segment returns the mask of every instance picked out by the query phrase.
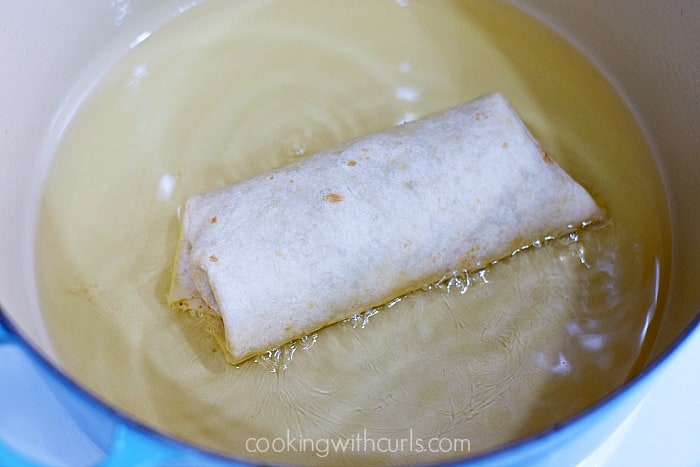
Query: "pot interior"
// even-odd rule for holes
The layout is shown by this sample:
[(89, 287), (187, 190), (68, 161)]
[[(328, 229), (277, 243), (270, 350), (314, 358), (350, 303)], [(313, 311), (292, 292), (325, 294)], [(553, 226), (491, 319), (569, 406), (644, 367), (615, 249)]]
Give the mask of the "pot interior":
[[(20, 69), (59, 70), (10, 80), (10, 89), (24, 89), (27, 80), (38, 93), (10, 93), (10, 106), (22, 119), (1, 118), (8, 134), (2, 196), (2, 214), (22, 221), (7, 227), (0, 300), (28, 338), (82, 384), (147, 423), (216, 450), (245, 454), (241, 440), (270, 433), (264, 418), (297, 430), (292, 434), (316, 439), (329, 429), (317, 421), (376, 427), (375, 438), (394, 427), (421, 431), (414, 421), (441, 408), (453, 425), (425, 427), (416, 437), (443, 431), (455, 439), (468, 433), (474, 453), (541, 430), (585, 408), (638, 372), (668, 346), (696, 316), (700, 299), (690, 284), (697, 279), (698, 217), (692, 207), (700, 171), (692, 155), (699, 142), (689, 123), (699, 114), (688, 79), (699, 76), (695, 67), (677, 68), (691, 57), (689, 11), (683, 21), (646, 9), (647, 18), (627, 18), (630, 28), (611, 28), (608, 17), (623, 17), (623, 6), (582, 7), (573, 2), (528, 2), (523, 8), (551, 25), (588, 55), (588, 60), (532, 19), (489, 2), (447, 2), (429, 12), (399, 2), (348, 7), (339, 20), (336, 9), (310, 2), (227, 5), (214, 1), (199, 6), (113, 2), (73, 11), (68, 7), (38, 22), (26, 54), (12, 56)], [(610, 221), (597, 230), (584, 232), (579, 242), (566, 241), (516, 258), (488, 272), (487, 281), (456, 297), (418, 294), (376, 315), (319, 332), (312, 347), (287, 361), (292, 350), (233, 369), (224, 363), (202, 321), (176, 315), (162, 303), (174, 241), (177, 206), (189, 195), (239, 180), (336, 143), (497, 90), (504, 91), (548, 150), (609, 209)], [(440, 321), (457, 319), (446, 309), (483, 310), (456, 320), (474, 345), (439, 347), (451, 337), (438, 331)], [(641, 34), (652, 17), (678, 32), (676, 55), (664, 56), (665, 43)], [(517, 275), (534, 264), (556, 265), (560, 280), (543, 296), (542, 277)], [(497, 284), (511, 284), (515, 275), (534, 298), (521, 303)], [(414, 350), (420, 344), (436, 353), (428, 368), (451, 368), (452, 374), (430, 372)], [(447, 389), (430, 391), (413, 381), (418, 368)], [(522, 418), (495, 434), (479, 428), (515, 414)], [(449, 302), (435, 322), (420, 317), (434, 302)], [(60, 24), (74, 12), (87, 26), (66, 31)], [(269, 407), (256, 415), (227, 409), (246, 399), (250, 408)], [(640, 293), (620, 295), (600, 292), (621, 284)], [(595, 374), (603, 383), (581, 392), (581, 383)], [(395, 37), (404, 38), (396, 49), (373, 50), (374, 44), (396, 43)], [(647, 54), (618, 47), (645, 41)], [(64, 44), (65, 56), (49, 54), (54, 42)], [(353, 386), (372, 367), (379, 376)], [(598, 295), (581, 297), (581, 280), (593, 291)], [(464, 352), (478, 357), (469, 368), (464, 368)], [(488, 407), (497, 396), (509, 410)], [(223, 16), (235, 27), (215, 27)], [(16, 21), (27, 21), (21, 8), (15, 9)], [(435, 334), (412, 341), (427, 328)], [(586, 308), (561, 306), (567, 299)], [(260, 401), (250, 397), (251, 388), (258, 388)], [(197, 414), (202, 424), (184, 423)], [(542, 321), (540, 309), (550, 310), (550, 317)], [(287, 459), (268, 451), (268, 460)], [(576, 391), (577, 398), (554, 397)], [(139, 381), (126, 389), (121, 380)], [(590, 306), (618, 300), (619, 305)], [(392, 341), (399, 331), (409, 337)], [(345, 28), (363, 23), (362, 31)], [(244, 377), (250, 386), (234, 383)]]

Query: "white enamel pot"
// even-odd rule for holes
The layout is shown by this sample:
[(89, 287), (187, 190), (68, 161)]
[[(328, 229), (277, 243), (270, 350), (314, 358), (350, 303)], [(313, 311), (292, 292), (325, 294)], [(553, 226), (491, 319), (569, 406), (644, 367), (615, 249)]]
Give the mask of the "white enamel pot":
[[(219, 456), (138, 423), (64, 375), (52, 352), (39, 308), (34, 273), (34, 232), (41, 182), (35, 174), (44, 172), (49, 160), (44, 141), (58, 134), (66, 122), (54, 118), (72, 88), (82, 86), (79, 80), (87, 66), (103, 66), (114, 55), (110, 49), (114, 35), (138, 37), (146, 31), (156, 28), (192, 5), (192, 1), (102, 0), (30, 0), (4, 3), (0, 17), (0, 187), (0, 464), (5, 465), (147, 465), (226, 464), (247, 461)], [(607, 75), (636, 117), (655, 156), (666, 189), (672, 228), (672, 260), (668, 299), (649, 360), (642, 372), (605, 398), (575, 416), (540, 433), (462, 461), (469, 465), (574, 465), (592, 459), (640, 408), (640, 401), (673, 378), (676, 386), (699, 384), (694, 369), (682, 367), (700, 356), (700, 130), (700, 2), (689, 0), (625, 0), (589, 2), (574, 0), (509, 0), (513, 4), (545, 22), (570, 41)], [(670, 413), (686, 411), (700, 419), (698, 403), (681, 408), (673, 398), (655, 403)], [(642, 445), (640, 459), (652, 459), (655, 446)]]

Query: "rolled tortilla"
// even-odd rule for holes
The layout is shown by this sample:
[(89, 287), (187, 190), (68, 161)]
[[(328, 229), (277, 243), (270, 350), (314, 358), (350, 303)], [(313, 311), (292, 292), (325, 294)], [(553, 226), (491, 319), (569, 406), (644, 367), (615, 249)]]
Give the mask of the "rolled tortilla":
[(188, 199), (181, 217), (181, 236), (168, 300), (177, 308), (209, 311), (222, 317), (230, 362), (238, 362), (436, 281), (455, 271), (478, 269), (545, 235), (559, 234), (584, 221), (596, 221), (604, 215), (586, 190), (569, 177), (541, 148), (503, 96), (492, 94), (435, 115), (349, 142), (243, 182)]

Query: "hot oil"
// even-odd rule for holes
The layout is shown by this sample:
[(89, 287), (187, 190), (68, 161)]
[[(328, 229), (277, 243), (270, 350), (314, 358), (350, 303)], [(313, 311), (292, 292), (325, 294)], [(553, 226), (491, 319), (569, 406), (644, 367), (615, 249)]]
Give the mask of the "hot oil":
[[(305, 0), (256, 2), (214, 0), (191, 9), (130, 52), (89, 95), (65, 133), (48, 178), (40, 215), (37, 246), (39, 283), (46, 322), (57, 353), (68, 372), (109, 401), (151, 425), (215, 450), (288, 463), (426, 461), (482, 451), (541, 429), (583, 409), (625, 381), (642, 363), (663, 303), (669, 255), (665, 199), (651, 154), (629, 111), (600, 73), (559, 37), (518, 11), (492, 1), (445, 1), (425, 3), (394, 1), (329, 2)], [(235, 367), (228, 365), (207, 329), (207, 320), (172, 311), (164, 301), (177, 234), (177, 208), (188, 196), (235, 182), (338, 143), (495, 91), (503, 92), (552, 156), (609, 211), (606, 223), (586, 228), (578, 237), (539, 243), (471, 278), (469, 287), (437, 287), (410, 295), (375, 314), (329, 327), (298, 348), (288, 369), (274, 373), (262, 358)], [(258, 438), (308, 441), (303, 452), (248, 452), (245, 440)], [(469, 439), (468, 445), (444, 441), (437, 453), (418, 449), (417, 439)], [(344, 452), (323, 452), (323, 440), (355, 440)], [(381, 438), (412, 440), (392, 454), (375, 443)]]

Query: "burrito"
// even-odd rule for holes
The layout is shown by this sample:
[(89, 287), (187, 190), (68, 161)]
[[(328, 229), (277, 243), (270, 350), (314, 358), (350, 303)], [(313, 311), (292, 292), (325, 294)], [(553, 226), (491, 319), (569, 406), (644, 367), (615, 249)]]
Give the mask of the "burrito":
[(475, 271), (538, 239), (567, 232), (586, 222), (601, 220), (604, 214), (586, 190), (565, 173), (541, 147), (503, 96), (494, 93), (457, 107), (365, 137), (354, 140), (245, 181), (188, 199), (180, 214), (181, 228), (168, 301), (175, 308), (221, 316), (229, 362), (239, 362), (440, 280), (458, 271)]

